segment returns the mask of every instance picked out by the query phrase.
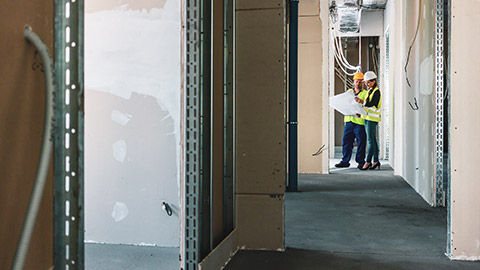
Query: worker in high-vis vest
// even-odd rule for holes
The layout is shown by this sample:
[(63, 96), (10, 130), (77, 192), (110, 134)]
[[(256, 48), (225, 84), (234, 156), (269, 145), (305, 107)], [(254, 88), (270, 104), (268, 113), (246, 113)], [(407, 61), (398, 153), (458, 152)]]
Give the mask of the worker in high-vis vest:
[[(365, 170), (369, 169), (373, 170), (377, 168), (380, 169), (379, 154), (379, 149), (377, 137), (377, 128), (378, 124), (381, 120), (381, 94), (376, 82), (377, 78), (376, 74), (371, 71), (365, 72), (364, 79), (365, 85), (367, 86), (368, 94), (366, 99), (356, 97), (355, 100), (364, 106), (366, 113), (363, 117), (365, 120), (365, 127), (367, 136), (368, 146), (367, 152), (366, 161), (364, 165), (360, 170)], [(371, 162), (373, 157), (373, 163)]]
[[(335, 165), (337, 168), (348, 167), (350, 166), (350, 161), (354, 145), (355, 138), (357, 142), (357, 150), (355, 160), (358, 164), (357, 168), (362, 168), (365, 162), (366, 134), (364, 124), (364, 120), (360, 114), (355, 115), (348, 115), (344, 116), (344, 122), (345, 122), (343, 138), (343, 144), (342, 151), (343, 155), (342, 159), (339, 163)], [(353, 91), (356, 97), (362, 99), (366, 99), (368, 92), (362, 89), (363, 76), (364, 75), (360, 72), (355, 73), (353, 78), (354, 82), (354, 89), (350, 89), (347, 91)]]

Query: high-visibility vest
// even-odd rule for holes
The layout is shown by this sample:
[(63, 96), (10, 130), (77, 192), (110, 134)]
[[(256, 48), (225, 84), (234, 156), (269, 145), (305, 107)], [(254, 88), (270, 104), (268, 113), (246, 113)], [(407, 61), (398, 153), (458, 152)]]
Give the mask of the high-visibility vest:
[[(360, 118), (354, 115), (348, 115), (344, 116), (344, 122), (352, 122), (359, 125), (364, 125), (364, 119), (362, 118)], [(368, 94), (368, 92), (364, 90), (362, 90), (355, 96), (363, 100), (364, 100), (367, 98)], [(346, 92), (350, 91), (353, 91), (353, 89), (350, 89)]]
[[(364, 107), (364, 108), (367, 113), (365, 116), (361, 116), (365, 119), (370, 121), (379, 122), (381, 121), (381, 105), (382, 101), (381, 100), (381, 95), (377, 106), (369, 107)], [(371, 100), (373, 96), (376, 91), (380, 91), (378, 87), (377, 87), (368, 95), (368, 99), (366, 100)]]

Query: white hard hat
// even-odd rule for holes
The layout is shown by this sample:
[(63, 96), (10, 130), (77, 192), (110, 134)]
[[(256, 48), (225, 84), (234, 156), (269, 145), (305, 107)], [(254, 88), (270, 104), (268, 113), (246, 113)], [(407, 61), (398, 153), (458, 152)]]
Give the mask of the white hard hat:
[(375, 73), (371, 71), (369, 71), (365, 73), (364, 76), (364, 81), (368, 81), (370, 80), (377, 79), (377, 77)]

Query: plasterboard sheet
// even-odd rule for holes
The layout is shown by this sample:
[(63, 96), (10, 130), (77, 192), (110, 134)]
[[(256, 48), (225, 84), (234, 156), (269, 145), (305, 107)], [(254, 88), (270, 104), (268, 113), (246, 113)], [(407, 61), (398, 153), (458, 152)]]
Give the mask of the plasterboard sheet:
[(224, 266), (228, 263), (238, 250), (237, 239), (237, 231), (235, 230), (231, 233), (199, 264), (199, 270), (223, 269)]
[[(34, 32), (40, 36), (53, 55), (54, 1), (50, 0), (32, 1), (3, 1), (0, 11), (0, 57), (2, 61), (0, 68), (0, 73), (3, 77), (0, 81), (0, 136), (1, 140), (0, 147), (0, 170), (1, 174), (0, 189), (0, 244), (0, 269), (11, 269), (16, 249), (22, 228), (34, 183), (40, 155), (44, 124), (45, 100), (45, 83), (43, 63), (40, 55), (32, 44), (25, 39), (23, 32), (25, 25), (29, 24)], [(49, 269), (53, 264), (53, 167), (51, 166), (48, 173), (47, 180), (25, 262), (24, 269)]]
[(480, 185), (477, 160), (480, 149), (480, 142), (478, 138), (480, 128), (477, 124), (477, 116), (480, 112), (478, 104), (480, 93), (476, 91), (477, 83), (471, 78), (476, 78), (480, 72), (478, 62), (480, 51), (472, 49), (472, 44), (480, 43), (480, 25), (474, 13), (480, 9), (480, 1), (456, 1), (452, 7), (451, 22), (451, 107), (450, 141), (451, 159), (451, 218), (452, 240), (452, 259), (465, 260), (480, 260), (480, 195)]
[(236, 165), (237, 193), (279, 194), (284, 192), (285, 186), (285, 132), (284, 91), (285, 87), (284, 68), (284, 23), (282, 10), (253, 10), (236, 13)]
[(301, 0), (303, 1), (299, 1), (299, 15), (300, 17), (305, 16), (318, 16), (319, 19), (320, 15), (320, 0)]
[[(180, 200), (179, 186), (181, 149), (180, 144), (181, 35), (181, 17), (180, 2), (176, 0), (157, 1), (145, 0), (140, 1), (126, 0), (113, 2), (109, 0), (94, 1), (86, 1), (87, 11), (85, 18), (85, 183), (85, 237), (86, 241), (124, 244), (153, 245), (175, 247), (179, 246)], [(162, 209), (163, 201), (172, 207), (171, 217)]]
[(322, 91), (324, 91), (322, 88), (322, 43), (308, 43), (304, 44), (299, 44), (299, 92), (298, 98), (299, 106), (298, 132), (299, 136), (298, 151), (298, 159), (299, 173), (322, 173), (322, 155), (327, 155), (329, 151), (325, 151), (320, 155), (312, 156), (320, 147), (327, 143), (322, 141)]
[[(434, 52), (433, 42), (434, 38), (434, 24), (433, 1), (426, 4), (423, 3), (418, 34), (416, 40), (417, 46), (412, 47), (407, 70), (408, 77), (411, 87), (407, 87), (405, 93), (406, 100), (414, 106), (416, 99), (419, 110), (412, 110), (410, 105), (406, 104), (405, 119), (408, 124), (405, 130), (405, 153), (408, 158), (405, 161), (405, 179), (426, 202), (433, 206), (434, 194), (434, 139), (434, 119), (435, 111), (433, 89), (433, 65), (428, 64)], [(406, 38), (409, 43), (415, 35), (419, 10), (418, 1), (416, 4), (406, 6)]]
[(236, 9), (239, 10), (243, 10), (248, 9), (246, 10), (259, 9), (269, 9), (276, 8), (283, 9), (284, 5), (284, 0), (264, 0), (260, 1), (256, 0), (237, 0), (236, 3)]
[(285, 249), (284, 242), (284, 224), (283, 220), (284, 214), (284, 195), (237, 195), (237, 219), (238, 245), (240, 249), (265, 250), (275, 250), (280, 251)]
[(299, 17), (299, 21), (298, 38), (299, 43), (312, 43), (310, 42), (321, 43), (322, 41), (322, 23), (320, 19), (320, 17)]

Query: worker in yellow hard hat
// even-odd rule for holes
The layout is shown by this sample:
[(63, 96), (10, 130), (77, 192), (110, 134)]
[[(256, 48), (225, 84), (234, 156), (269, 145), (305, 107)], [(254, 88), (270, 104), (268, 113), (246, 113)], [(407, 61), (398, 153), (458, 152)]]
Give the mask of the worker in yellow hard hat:
[[(365, 161), (366, 135), (364, 124), (364, 120), (361, 115), (357, 114), (358, 115), (346, 115), (344, 118), (345, 125), (344, 128), (343, 141), (342, 152), (343, 156), (341, 162), (335, 165), (338, 168), (349, 167), (355, 140), (356, 138), (357, 144), (357, 150), (355, 160), (358, 164), (357, 168), (363, 168)], [(363, 82), (364, 76), (362, 72), (358, 72), (353, 75), (354, 85), (354, 89), (348, 89), (354, 93), (356, 98), (366, 99), (368, 92), (362, 89)]]

